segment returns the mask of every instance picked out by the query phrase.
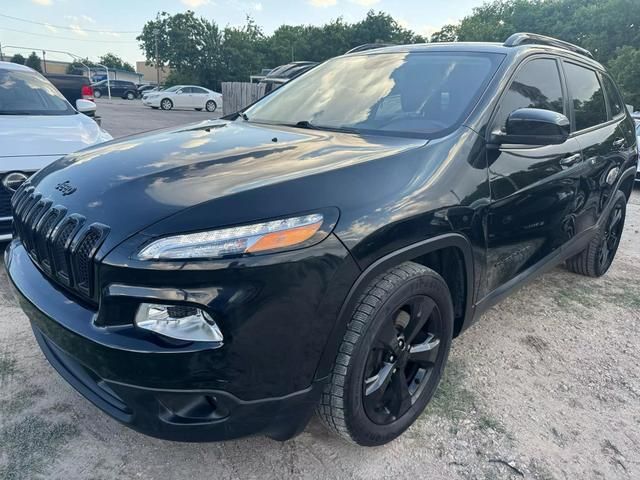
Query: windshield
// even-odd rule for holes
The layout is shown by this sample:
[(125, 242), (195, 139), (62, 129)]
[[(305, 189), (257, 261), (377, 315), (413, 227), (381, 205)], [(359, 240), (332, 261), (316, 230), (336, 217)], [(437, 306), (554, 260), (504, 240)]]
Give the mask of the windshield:
[(27, 71), (0, 69), (0, 115), (67, 115), (77, 113), (52, 84), (39, 74)]
[(360, 132), (384, 132), (425, 136), (436, 136), (462, 122), (477, 100), (502, 59), (504, 55), (483, 53), (403, 52), (344, 56), (330, 60), (288, 83), (244, 112), (249, 121), (303, 126), (310, 128), (345, 129)]

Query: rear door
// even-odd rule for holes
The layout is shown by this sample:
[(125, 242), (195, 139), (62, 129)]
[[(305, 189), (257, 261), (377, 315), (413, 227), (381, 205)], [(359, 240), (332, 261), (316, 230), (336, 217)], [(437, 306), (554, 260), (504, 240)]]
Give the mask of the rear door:
[(208, 99), (209, 93), (208, 91), (202, 88), (198, 87), (192, 87), (193, 103), (193, 108), (205, 108), (206, 103)]
[[(626, 158), (626, 151), (633, 142), (628, 140), (623, 128), (626, 116), (621, 99), (607, 98), (603, 86), (604, 78), (602, 73), (585, 65), (563, 60), (563, 66), (571, 102), (573, 137), (580, 143), (585, 161), (580, 172), (580, 186), (576, 216), (576, 233), (586, 232), (595, 226), (612, 192), (613, 186), (619, 175)], [(610, 85), (612, 80), (607, 79)]]
[[(574, 218), (576, 195), (579, 185), (579, 171), (582, 161), (580, 146), (575, 138), (570, 138), (561, 145), (533, 146), (503, 144), (498, 148), (488, 150), (488, 170), (491, 194), (487, 231), (488, 258), (486, 292), (490, 293), (542, 260), (575, 235)], [(561, 73), (559, 60), (551, 56), (534, 56), (524, 60), (517, 70), (500, 99), (490, 127), (490, 133), (503, 128), (509, 114), (518, 108), (539, 108), (569, 115), (566, 88)]]

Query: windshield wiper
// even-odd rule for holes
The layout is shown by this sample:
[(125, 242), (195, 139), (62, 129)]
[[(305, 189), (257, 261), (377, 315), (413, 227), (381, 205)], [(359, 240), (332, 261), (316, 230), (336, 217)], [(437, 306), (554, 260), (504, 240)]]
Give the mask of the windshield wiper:
[(32, 112), (26, 111), (4, 111), (0, 110), (0, 115), (32, 115)]
[(316, 125), (311, 122), (307, 120), (303, 120), (289, 126), (301, 128), (317, 130), (332, 131), (342, 132), (349, 133), (360, 133), (358, 129), (354, 128), (333, 126), (322, 126)]

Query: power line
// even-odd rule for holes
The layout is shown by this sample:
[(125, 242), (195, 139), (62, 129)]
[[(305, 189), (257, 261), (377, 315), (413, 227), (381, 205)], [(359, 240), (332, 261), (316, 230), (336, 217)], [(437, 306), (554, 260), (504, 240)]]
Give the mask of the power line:
[(9, 31), (30, 35), (42, 37), (53, 38), (63, 40), (68, 40), (84, 42), (102, 43), (117, 44), (134, 44), (138, 42), (132, 40), (128, 41), (108, 40), (102, 40), (86, 39), (78, 37), (63, 37), (52, 35), (30, 32), (14, 29), (9, 28), (0, 26), (0, 31), (4, 30)]
[[(76, 28), (67, 26), (48, 24), (50, 23), (39, 22), (21, 18), (8, 15), (4, 14), (0, 14), (0, 17), (2, 17), (14, 20), (32, 24), (48, 27), (52, 27), (61, 29), (72, 30), (77, 30)], [(96, 33), (111, 33), (134, 34), (138, 34), (142, 32), (138, 31), (123, 31), (107, 30), (103, 30), (91, 29), (83, 28), (82, 30), (89, 32)]]

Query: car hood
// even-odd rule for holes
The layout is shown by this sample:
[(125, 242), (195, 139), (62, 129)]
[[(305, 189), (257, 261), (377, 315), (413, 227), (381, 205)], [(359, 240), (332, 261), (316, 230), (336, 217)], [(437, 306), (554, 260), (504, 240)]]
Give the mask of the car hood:
[(72, 114), (70, 115), (57, 115), (45, 116), (27, 115), (23, 116), (13, 115), (0, 115), (0, 158), (7, 157), (34, 157), (51, 156), (52, 159), (87, 147), (102, 142), (111, 138), (90, 118), (82, 114)]
[[(62, 158), (42, 170), (29, 181), (36, 190), (67, 208), (69, 213), (80, 213), (89, 221), (102, 223), (111, 227), (110, 240), (123, 239), (164, 218), (194, 206), (251, 190), (262, 189), (305, 176), (314, 175), (387, 156), (424, 145), (426, 140), (378, 136), (370, 137), (349, 134), (262, 125), (239, 121), (214, 121), (109, 142)], [(208, 220), (210, 227), (217, 226), (218, 220), (215, 211)]]

